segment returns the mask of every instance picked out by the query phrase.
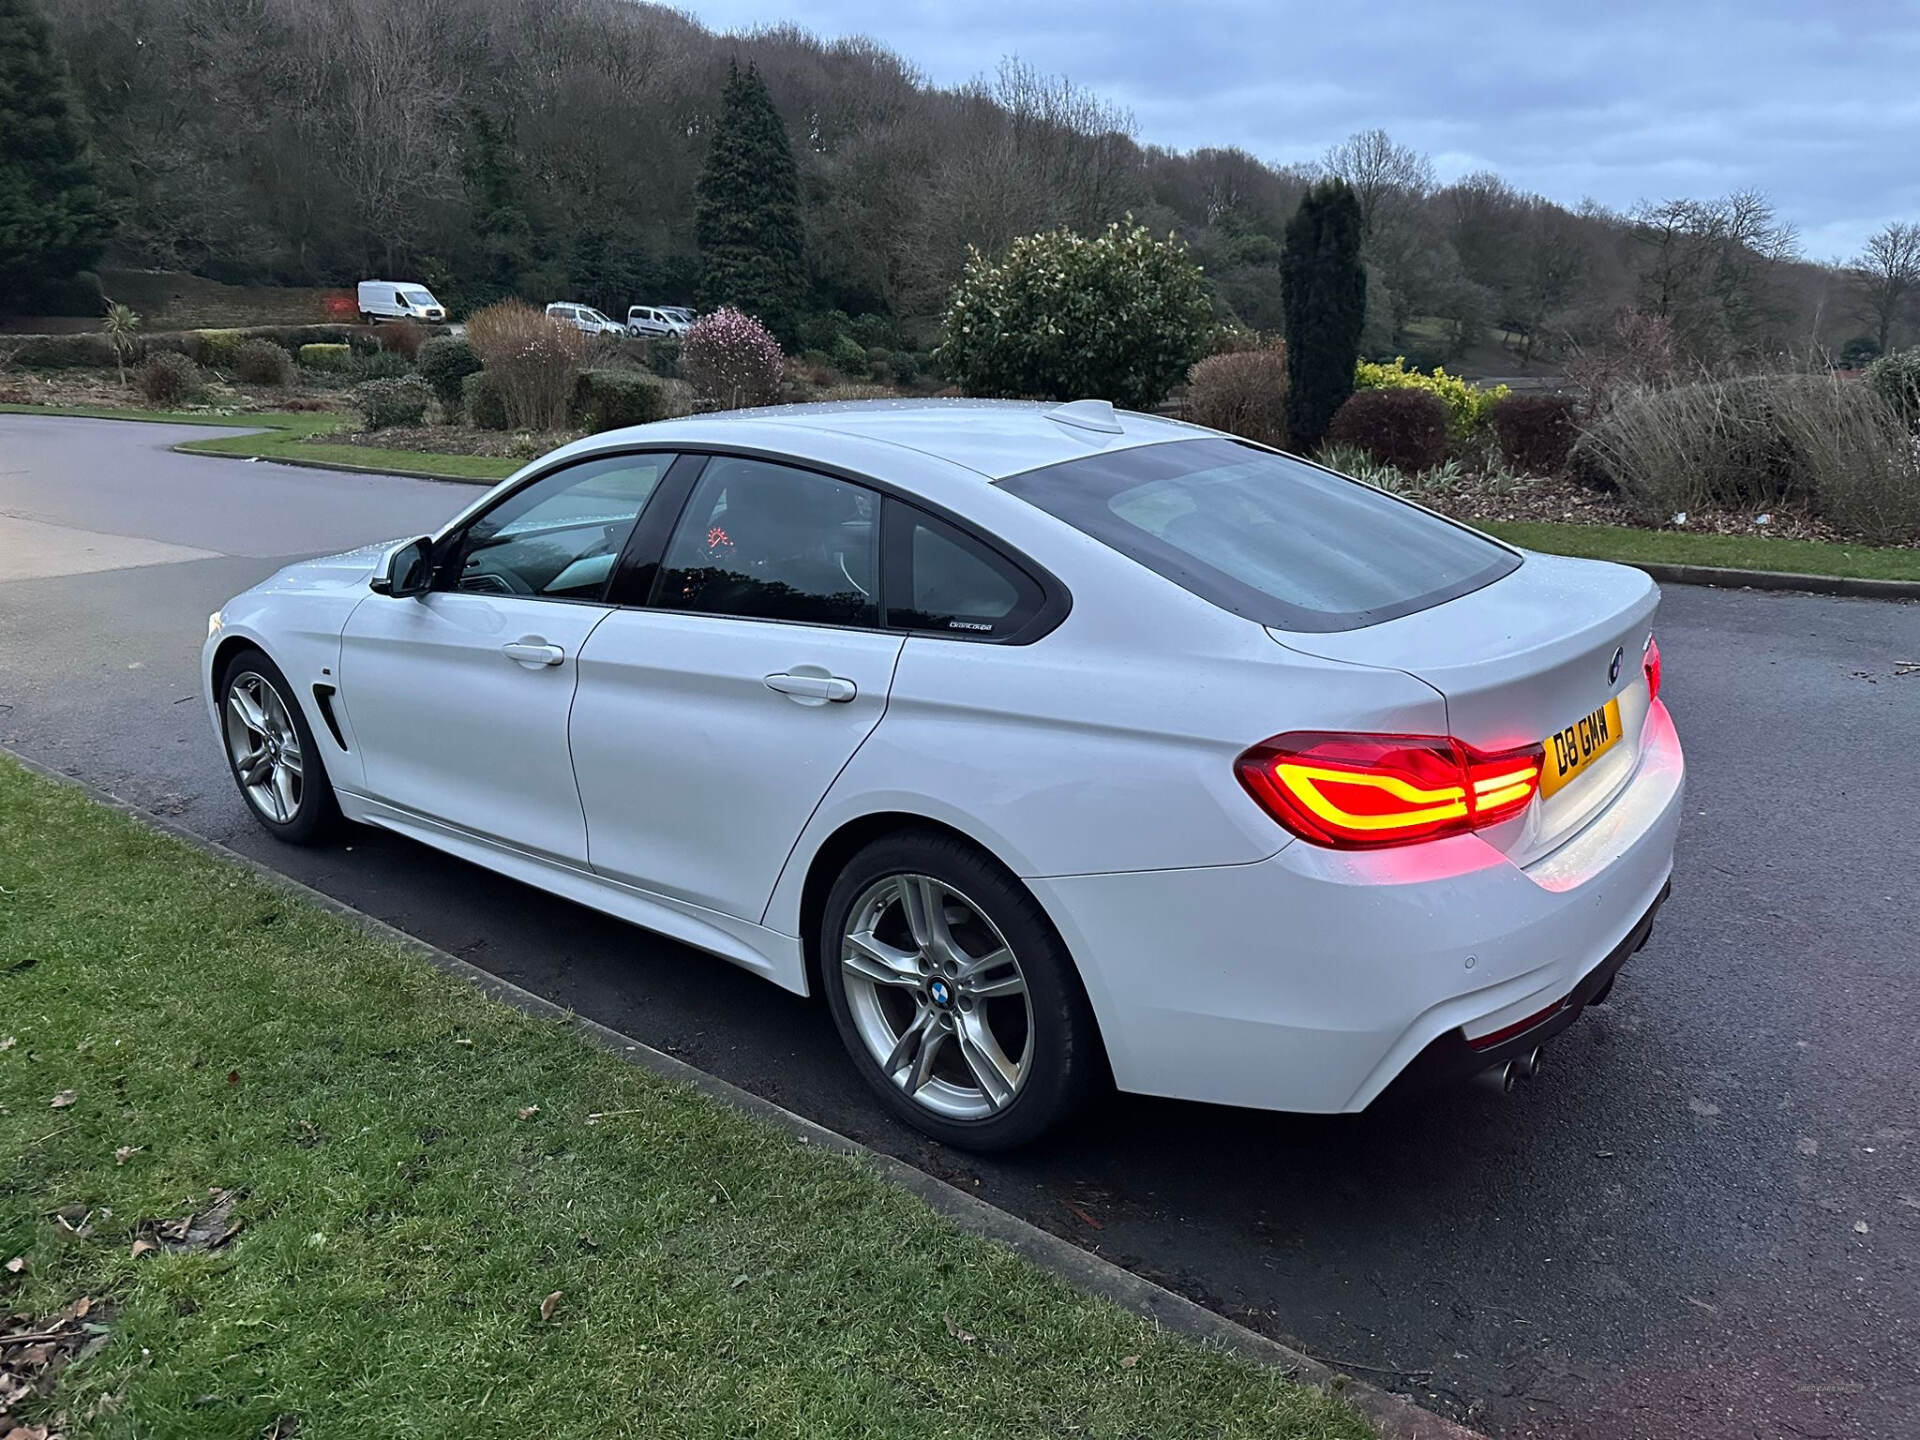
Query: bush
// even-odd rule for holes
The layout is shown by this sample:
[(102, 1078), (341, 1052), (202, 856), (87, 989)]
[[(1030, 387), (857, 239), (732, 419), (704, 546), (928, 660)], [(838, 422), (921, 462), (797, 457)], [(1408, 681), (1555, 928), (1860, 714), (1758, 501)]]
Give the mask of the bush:
[(1155, 240), (1145, 227), (1111, 226), (1091, 240), (1062, 229), (1017, 239), (997, 263), (974, 249), (944, 317), (938, 356), (942, 371), (971, 395), (1057, 399), (1102, 398), (1133, 408), (1148, 408), (1161, 401), (1203, 351), (1213, 324), (1204, 277), (1179, 242)]
[(472, 346), (463, 338), (444, 336), (425, 341), (415, 357), (418, 373), (433, 390), (449, 420), (456, 416), (461, 406), (463, 385), (466, 377), (482, 370), (482, 362)]
[(462, 382), (462, 409), (470, 426), (481, 429), (505, 431), (511, 428), (503, 396), (490, 374), (483, 370), (467, 375)]
[(296, 375), (294, 360), (283, 347), (267, 339), (254, 338), (244, 341), (235, 353), (233, 368), (236, 379), (250, 384), (283, 387), (294, 382)]
[(353, 358), (351, 347), (347, 344), (314, 343), (301, 345), (296, 356), (301, 366), (320, 371), (345, 373), (351, 366)]
[(1398, 357), (1390, 364), (1360, 361), (1355, 368), (1355, 390), (1407, 388), (1425, 391), (1439, 397), (1447, 407), (1449, 432), (1455, 440), (1464, 440), (1473, 435), (1488, 419), (1492, 406), (1511, 393), (1507, 386), (1479, 387), (1436, 366), (1430, 374), (1408, 368), (1405, 357)]
[(664, 382), (645, 371), (626, 369), (598, 369), (582, 372), (577, 383), (572, 410), (573, 424), (592, 433), (645, 424), (664, 418), (668, 412), (668, 402)]
[(1620, 392), (1607, 415), (1584, 432), (1575, 455), (1598, 465), (1647, 519), (1663, 522), (1677, 512), (1709, 508), (1764, 509), (1782, 502), (1800, 502), (1844, 529), (1872, 540), (1920, 539), (1920, 462), (1897, 414), (1871, 386), (1822, 375), (1778, 374)]
[(1911, 430), (1920, 432), (1920, 346), (1891, 352), (1874, 360), (1866, 366), (1863, 382)]
[(1281, 448), (1286, 443), (1287, 374), (1284, 343), (1271, 348), (1217, 353), (1197, 363), (1191, 370), (1183, 417), (1191, 422)]
[(906, 386), (912, 384), (921, 374), (921, 358), (912, 351), (896, 350), (889, 353), (887, 360), (888, 369), (897, 385)]
[(868, 365), (867, 349), (850, 335), (843, 334), (834, 341), (829, 352), (830, 363), (844, 374), (853, 375), (865, 373)]
[(1572, 399), (1561, 395), (1508, 395), (1496, 399), (1486, 410), (1503, 460), (1514, 470), (1536, 475), (1558, 475), (1566, 466), (1579, 434)]
[(161, 352), (148, 357), (139, 369), (139, 384), (141, 392), (148, 401), (157, 405), (172, 406), (180, 404), (197, 394), (203, 382), (199, 366), (182, 354)]
[(0, 338), (0, 352), (11, 350), (13, 363), (24, 368), (47, 369), (83, 368), (114, 368), (117, 362), (113, 343), (107, 335), (95, 331), (67, 335), (37, 335)]
[(668, 335), (651, 339), (647, 342), (647, 364), (654, 373), (664, 379), (674, 379), (679, 377), (679, 363), (681, 351), (680, 337)]
[(433, 397), (431, 388), (419, 376), (409, 375), (404, 378), (375, 379), (363, 382), (353, 391), (353, 402), (360, 412), (366, 429), (371, 431), (396, 426), (416, 425), (421, 422)]
[(411, 321), (397, 321), (375, 327), (375, 336), (380, 349), (401, 355), (411, 363), (415, 361), (428, 336), (425, 328)]
[(785, 362), (778, 343), (761, 322), (731, 307), (723, 307), (699, 319), (683, 339), (678, 365), (705, 409), (729, 409), (771, 404), (777, 399)]
[(231, 369), (238, 354), (239, 349), (246, 338), (239, 329), (207, 329), (188, 332), (186, 350), (188, 357), (203, 367), (220, 370)]
[(573, 326), (549, 317), (540, 310), (519, 300), (506, 300), (477, 311), (467, 322), (467, 338), (496, 386), (511, 428), (543, 430), (564, 429), (586, 348), (585, 336)]
[(895, 328), (890, 318), (883, 314), (867, 313), (853, 318), (849, 325), (849, 334), (865, 348), (886, 351), (892, 349), (895, 339)]
[(374, 352), (354, 355), (350, 367), (354, 374), (362, 380), (387, 379), (400, 379), (412, 373), (412, 367), (404, 354), (377, 348)]
[(1414, 387), (1359, 390), (1345, 401), (1332, 419), (1327, 438), (1330, 443), (1357, 447), (1378, 463), (1392, 466), (1405, 474), (1412, 475), (1439, 465), (1447, 453), (1449, 413), (1446, 403), (1432, 392)]

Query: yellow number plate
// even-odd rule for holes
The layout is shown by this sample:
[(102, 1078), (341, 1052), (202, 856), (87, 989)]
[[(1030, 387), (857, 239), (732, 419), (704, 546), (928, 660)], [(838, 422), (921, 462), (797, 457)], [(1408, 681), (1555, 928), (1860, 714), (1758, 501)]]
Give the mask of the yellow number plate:
[(1545, 761), (1541, 783), (1542, 796), (1550, 796), (1569, 783), (1584, 769), (1619, 740), (1621, 732), (1620, 704), (1616, 698), (1608, 701), (1606, 705), (1545, 740)]

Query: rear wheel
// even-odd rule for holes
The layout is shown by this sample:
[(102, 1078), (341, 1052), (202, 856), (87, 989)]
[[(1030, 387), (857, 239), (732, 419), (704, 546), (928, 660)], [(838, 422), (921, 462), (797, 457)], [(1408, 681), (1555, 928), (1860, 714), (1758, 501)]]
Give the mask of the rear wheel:
[(235, 655), (227, 665), (219, 689), (222, 734), (233, 777), (255, 818), (275, 837), (292, 844), (311, 844), (324, 837), (341, 816), (325, 768), (306, 720), (284, 675), (264, 653), (250, 648)]
[(996, 1151), (1028, 1143), (1068, 1118), (1087, 1096), (1098, 1070), (1096, 1027), (1072, 961), (1031, 894), (1003, 869), (958, 841), (932, 834), (910, 833), (879, 839), (853, 857), (828, 896), (820, 939), (824, 990), (842, 1038), (864, 1078), (893, 1113), (930, 1136), (961, 1148)]

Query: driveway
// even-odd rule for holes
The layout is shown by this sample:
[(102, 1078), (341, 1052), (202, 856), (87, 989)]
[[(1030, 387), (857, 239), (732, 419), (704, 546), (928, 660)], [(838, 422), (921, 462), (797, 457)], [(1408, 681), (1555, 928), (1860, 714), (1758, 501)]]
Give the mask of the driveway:
[(163, 813), (504, 976), (929, 1170), (1311, 1353), (1501, 1435), (1713, 1440), (1816, 1436), (1909, 1440), (1920, 1431), (1920, 850), (1920, 675), (1895, 675), (1896, 662), (1920, 660), (1920, 605), (1671, 588), (1659, 624), (1667, 691), (1693, 766), (1673, 899), (1611, 1000), (1551, 1047), (1541, 1079), (1509, 1100), (1453, 1090), (1343, 1119), (1302, 1119), (1118, 1097), (1045, 1153), (985, 1161), (940, 1149), (878, 1117), (846, 1064), (824, 1013), (731, 967), (395, 838), (365, 831), (331, 851), (290, 851), (261, 837), (234, 793), (199, 704), (195, 664), (208, 611), (290, 558), (428, 529), (474, 496), (472, 488), (168, 454), (184, 431), (129, 423), (0, 417), (0, 742)]

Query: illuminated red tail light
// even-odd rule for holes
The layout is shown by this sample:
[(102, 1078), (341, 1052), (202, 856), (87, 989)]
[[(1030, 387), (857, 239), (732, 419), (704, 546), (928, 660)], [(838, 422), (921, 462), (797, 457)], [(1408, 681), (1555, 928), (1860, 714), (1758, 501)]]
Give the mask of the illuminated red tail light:
[(1650, 634), (1646, 645), (1643, 664), (1644, 671), (1649, 687), (1649, 700), (1657, 699), (1660, 693), (1662, 677), (1662, 663), (1660, 650), (1654, 636)]
[(1522, 813), (1538, 791), (1544, 751), (1538, 745), (1502, 752), (1483, 752), (1450, 737), (1293, 732), (1264, 741), (1240, 755), (1235, 768), (1242, 785), (1270, 816), (1301, 838), (1332, 848), (1355, 849), (1403, 845), (1489, 827)]

